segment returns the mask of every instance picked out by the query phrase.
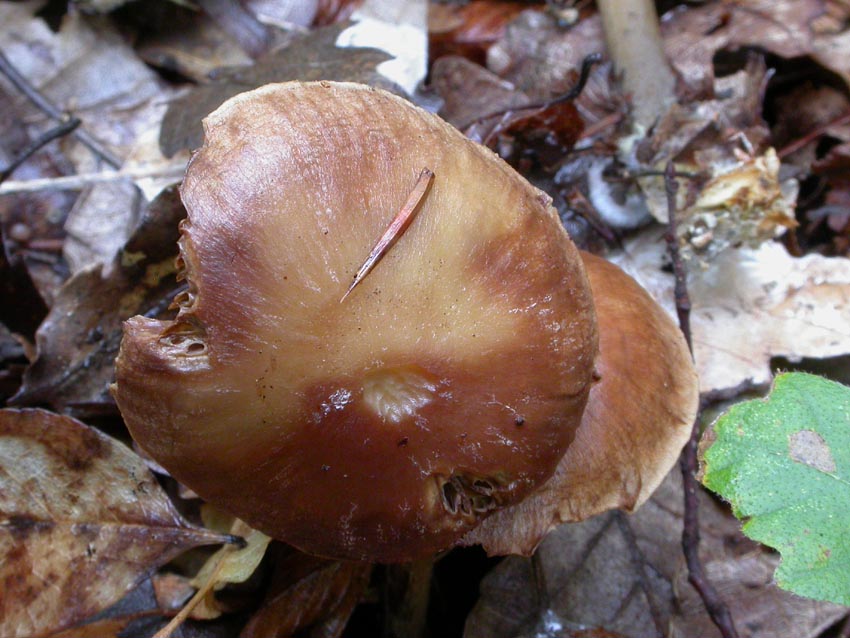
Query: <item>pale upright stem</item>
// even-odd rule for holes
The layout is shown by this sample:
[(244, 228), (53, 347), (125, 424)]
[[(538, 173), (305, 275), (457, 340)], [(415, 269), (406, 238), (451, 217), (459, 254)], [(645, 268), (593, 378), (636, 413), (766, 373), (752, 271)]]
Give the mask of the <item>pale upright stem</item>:
[(617, 71), (622, 77), (624, 89), (631, 97), (633, 108), (633, 118), (636, 125), (648, 128), (664, 113), (675, 100), (675, 76), (663, 48), (657, 12), (653, 0), (596, 0), (603, 23), (608, 51)]

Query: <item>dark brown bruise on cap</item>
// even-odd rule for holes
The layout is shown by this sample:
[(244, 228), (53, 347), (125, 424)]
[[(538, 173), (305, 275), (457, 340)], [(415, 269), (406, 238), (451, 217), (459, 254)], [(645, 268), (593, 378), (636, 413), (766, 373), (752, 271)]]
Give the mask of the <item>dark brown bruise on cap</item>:
[(552, 478), (521, 503), (494, 514), (463, 539), (463, 545), (481, 544), (491, 554), (530, 554), (553, 527), (564, 522), (576, 522), (610, 509), (635, 510), (650, 496), (673, 466), (689, 437), (698, 407), (698, 381), (688, 348), (678, 327), (656, 302), (635, 281), (616, 266), (588, 253), (582, 253), (594, 296), (599, 332), (599, 382), (593, 386), (580, 428)]
[[(353, 84), (291, 83), (268, 86), (233, 98), (205, 120), (206, 142), (191, 162), (181, 193), (189, 215), (181, 240), (182, 270), (190, 285), (175, 323), (136, 318), (129, 321), (117, 363), (116, 400), (136, 441), (162, 465), (202, 496), (266, 533), (317, 555), (375, 561), (405, 561), (449, 547), (487, 516), (522, 499), (551, 476), (578, 427), (592, 381), (597, 345), (595, 314), (583, 263), (546, 198), (494, 155), (437, 118), (388, 93)], [(338, 303), (367, 254), (404, 203), (424, 165), (436, 176), (413, 222), (344, 302)]]

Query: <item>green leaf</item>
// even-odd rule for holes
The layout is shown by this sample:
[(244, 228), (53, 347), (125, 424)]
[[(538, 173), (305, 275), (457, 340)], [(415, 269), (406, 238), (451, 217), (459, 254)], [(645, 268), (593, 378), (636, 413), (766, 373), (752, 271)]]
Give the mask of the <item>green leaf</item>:
[(777, 377), (767, 399), (739, 403), (718, 419), (702, 438), (701, 482), (730, 502), (735, 516), (744, 521), (743, 530), (748, 537), (778, 550), (783, 558), (774, 578), (779, 586), (803, 596), (850, 605), (850, 388), (816, 376), (799, 373), (788, 373)]

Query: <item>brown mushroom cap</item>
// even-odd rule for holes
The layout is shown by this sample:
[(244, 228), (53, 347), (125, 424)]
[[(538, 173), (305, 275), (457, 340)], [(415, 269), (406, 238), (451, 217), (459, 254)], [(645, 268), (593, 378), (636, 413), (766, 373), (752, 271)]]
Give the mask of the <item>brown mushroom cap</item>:
[(580, 521), (607, 510), (618, 508), (632, 511), (648, 499), (674, 465), (691, 432), (699, 404), (698, 378), (681, 330), (647, 292), (618, 267), (594, 255), (581, 252), (594, 296), (599, 333), (598, 382), (592, 387), (582, 423), (553, 477), (523, 502), (495, 513), (463, 539), (463, 544), (481, 544), (491, 554), (531, 554), (548, 532), (559, 523)]
[[(518, 502), (552, 475), (578, 427), (592, 381), (597, 339), (592, 301), (582, 262), (545, 195), (527, 183), (497, 157), (437, 118), (390, 94), (355, 84), (322, 83), (270, 85), (231, 99), (205, 120), (206, 142), (191, 161), (181, 193), (189, 214), (181, 240), (181, 264), (190, 289), (176, 300), (181, 309), (174, 323), (136, 317), (128, 321), (117, 364), (116, 400), (136, 441), (180, 481), (263, 532), (317, 555), (377, 561), (404, 561), (448, 547), (493, 511)], [(411, 225), (362, 283), (341, 303), (353, 276), (403, 204), (425, 166), (435, 173), (433, 185)]]

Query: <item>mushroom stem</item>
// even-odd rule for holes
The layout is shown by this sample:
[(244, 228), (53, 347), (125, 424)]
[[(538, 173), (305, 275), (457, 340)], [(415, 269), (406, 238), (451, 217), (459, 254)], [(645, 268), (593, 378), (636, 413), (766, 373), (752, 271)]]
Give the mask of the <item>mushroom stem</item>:
[(622, 74), (623, 87), (632, 99), (634, 123), (639, 126), (650, 128), (675, 100), (675, 76), (664, 51), (655, 4), (652, 0), (597, 0), (597, 5), (602, 19), (608, 51), (618, 73)]
[(390, 638), (418, 638), (424, 635), (430, 596), (430, 591), (434, 560), (433, 556), (402, 565), (387, 565), (387, 606), (386, 635)]

